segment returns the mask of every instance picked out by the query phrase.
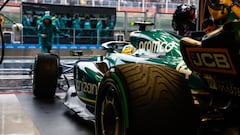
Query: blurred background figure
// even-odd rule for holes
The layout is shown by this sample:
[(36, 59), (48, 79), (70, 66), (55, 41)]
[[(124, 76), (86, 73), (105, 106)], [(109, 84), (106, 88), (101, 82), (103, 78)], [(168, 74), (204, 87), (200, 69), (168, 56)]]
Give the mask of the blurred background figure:
[(55, 33), (59, 33), (61, 35), (66, 36), (70, 36), (60, 31), (52, 22), (52, 18), (51, 16), (47, 14), (48, 15), (43, 16), (42, 21), (38, 26), (37, 31), (38, 31), (39, 43), (41, 46), (41, 52), (44, 53), (50, 53), (50, 52), (52, 48), (52, 46), (54, 42), (54, 37)]
[(75, 31), (75, 37), (79, 38), (81, 36), (82, 32), (81, 25), (81, 21), (78, 14), (76, 14), (73, 19), (72, 25)]
[(106, 22), (106, 26), (103, 32), (103, 35), (107, 37), (109, 37), (113, 34), (114, 24), (110, 17), (108, 18), (107, 18)]
[[(54, 14), (53, 18), (52, 16), (52, 21), (53, 25), (55, 25), (59, 30), (61, 27), (60, 20), (61, 16), (57, 14)], [(55, 34), (56, 44), (59, 44), (60, 42), (60, 37), (59, 33), (53, 33)]]
[(29, 14), (24, 14), (23, 17), (23, 21), (22, 19), (23, 26), (28, 27), (32, 26), (31, 25), (31, 15)]
[(98, 38), (97, 44), (100, 44), (101, 42), (101, 38), (100, 38), (102, 34), (100, 33), (102, 33), (103, 23), (101, 18), (99, 16), (97, 19), (96, 29), (97, 31), (97, 40)]
[(174, 13), (173, 15), (172, 22), (172, 27), (177, 33), (178, 34), (182, 36), (191, 36), (191, 31), (195, 31), (196, 29), (196, 19), (195, 12), (196, 9), (194, 5), (184, 4), (180, 4), (182, 5), (177, 6), (177, 8)]
[(84, 33), (86, 36), (90, 36), (92, 39), (92, 30), (91, 21), (89, 16), (86, 16), (84, 22), (84, 30), (85, 32)]

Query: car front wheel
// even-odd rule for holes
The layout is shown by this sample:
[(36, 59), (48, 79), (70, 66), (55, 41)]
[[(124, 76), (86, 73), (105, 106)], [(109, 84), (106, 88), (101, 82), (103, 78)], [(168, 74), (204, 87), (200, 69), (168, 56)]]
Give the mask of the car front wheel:
[(34, 64), (33, 83), (33, 93), (35, 97), (39, 97), (43, 98), (48, 97), (53, 97), (55, 94), (57, 85), (57, 81), (59, 74), (59, 57), (53, 54), (39, 54), (37, 55), (36, 55)]
[(100, 85), (96, 103), (96, 116), (95, 131), (97, 135), (147, 135), (152, 135), (161, 134), (174, 135), (178, 134), (193, 135), (196, 133), (197, 125), (198, 121), (191, 93), (187, 86), (187, 82), (184, 77), (184, 75), (166, 66), (147, 64), (137, 64), (125, 64), (116, 66), (106, 73)]

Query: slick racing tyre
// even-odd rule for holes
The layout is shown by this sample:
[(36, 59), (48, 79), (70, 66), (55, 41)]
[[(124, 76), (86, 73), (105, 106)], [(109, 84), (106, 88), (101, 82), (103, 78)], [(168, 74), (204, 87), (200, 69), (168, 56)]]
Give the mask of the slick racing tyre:
[(56, 55), (52, 54), (38, 54), (35, 58), (34, 68), (33, 79), (33, 93), (35, 97), (47, 98), (52, 97), (55, 95), (57, 85), (57, 81), (59, 74), (59, 59)]
[(125, 64), (116, 66), (106, 73), (100, 85), (96, 103), (96, 116), (95, 131), (97, 135), (177, 135), (181, 134), (188, 135), (194, 135), (196, 132), (198, 121), (191, 93), (187, 86), (187, 82), (184, 77), (184, 75), (172, 69), (165, 66), (148, 64)]

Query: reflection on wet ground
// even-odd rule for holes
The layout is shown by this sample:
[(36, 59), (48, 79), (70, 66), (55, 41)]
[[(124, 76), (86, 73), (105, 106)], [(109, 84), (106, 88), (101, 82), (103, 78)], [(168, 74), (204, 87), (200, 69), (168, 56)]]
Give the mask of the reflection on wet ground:
[[(26, 92), (31, 92), (32, 90), (33, 73), (34, 61), (32, 60), (4, 60), (2, 64), (0, 66), (0, 93), (9, 93), (13, 92), (17, 93)], [(61, 65), (65, 65), (63, 66), (63, 70), (68, 71), (66, 74), (64, 74), (70, 82), (71, 84), (72, 76), (72, 69), (71, 71), (72, 64), (76, 61), (72, 60), (61, 60)], [(65, 83), (64, 80), (59, 79), (59, 86), (60, 88), (64, 87)]]
[(0, 66), (0, 92), (30, 92), (32, 87), (32, 77), (31, 72), (32, 70), (33, 60), (4, 60), (2, 64)]
[[(63, 105), (63, 99), (65, 95), (66, 86), (66, 82), (63, 76), (63, 79), (59, 79), (59, 84), (57, 88), (56, 98), (50, 99), (36, 100), (32, 94), (33, 70), (33, 60), (4, 60), (4, 63), (0, 65), (0, 123), (1, 127), (0, 131), (0, 135), (38, 135), (67, 135), (65, 134), (78, 135), (80, 134), (85, 135), (93, 135), (94, 127), (92, 123), (87, 123), (80, 119)], [(60, 63), (64, 64), (63, 70), (68, 72), (64, 74), (69, 81), (72, 86), (72, 77), (71, 66), (74, 61), (72, 60), (64, 60)]]
[(20, 135), (40, 135), (39, 131), (38, 130), (34, 124), (31, 119), (24, 110), (23, 108), (18, 101), (18, 100), (15, 95), (11, 94), (3, 94), (5, 95), (0, 95), (0, 118), (0, 123), (1, 127), (0, 134), (3, 135), (17, 134)]

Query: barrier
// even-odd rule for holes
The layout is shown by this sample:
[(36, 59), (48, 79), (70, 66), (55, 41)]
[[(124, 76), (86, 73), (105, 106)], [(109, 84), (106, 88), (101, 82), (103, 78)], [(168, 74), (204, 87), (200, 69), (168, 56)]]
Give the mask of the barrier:
[[(51, 48), (56, 49), (101, 49), (101, 45), (95, 44), (56, 44)], [(42, 47), (38, 44), (16, 44), (6, 43), (5, 46), (5, 48), (20, 49), (38, 49)]]

